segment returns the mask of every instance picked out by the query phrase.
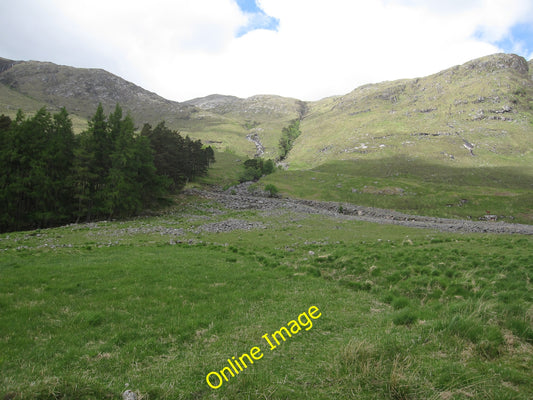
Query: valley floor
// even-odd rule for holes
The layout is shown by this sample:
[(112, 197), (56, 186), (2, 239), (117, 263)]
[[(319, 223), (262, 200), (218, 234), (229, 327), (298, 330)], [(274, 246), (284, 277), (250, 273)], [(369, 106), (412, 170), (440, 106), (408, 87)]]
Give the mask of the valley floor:
[[(125, 221), (106, 221), (0, 235), (0, 399), (118, 399), (126, 389), (136, 392), (139, 399), (435, 399), (531, 399), (533, 362), (533, 238), (530, 226), (473, 221), (457, 221), (413, 216), (344, 204), (251, 196), (237, 189), (235, 194), (191, 189), (176, 198), (177, 204), (158, 215)], [(221, 383), (214, 378), (233, 360), (252, 353), (259, 357), (254, 348), (261, 348), (261, 357), (231, 377), (215, 390), (205, 379), (211, 373), (215, 386)], [(304, 315), (317, 307), (321, 315), (310, 324)], [(300, 331), (292, 321), (299, 321)]]

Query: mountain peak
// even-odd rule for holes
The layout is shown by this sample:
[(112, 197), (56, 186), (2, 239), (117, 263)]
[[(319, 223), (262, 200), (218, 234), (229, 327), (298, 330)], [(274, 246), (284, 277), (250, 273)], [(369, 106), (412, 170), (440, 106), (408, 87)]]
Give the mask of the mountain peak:
[(477, 70), (483, 72), (494, 72), (500, 70), (511, 69), (523, 75), (528, 75), (529, 71), (529, 66), (527, 61), (522, 57), (514, 54), (498, 53), (470, 61), (462, 65), (462, 68), (469, 70)]
[(78, 68), (59, 65), (49, 62), (32, 61), (16, 62), (10, 60), (0, 59), (0, 83), (28, 97), (45, 103), (55, 108), (66, 107), (69, 111), (85, 118), (93, 114), (98, 104), (102, 103), (106, 111), (110, 112), (118, 102), (125, 110), (135, 115), (138, 123), (156, 123), (170, 115), (166, 122), (172, 122), (172, 118), (184, 118), (194, 111), (194, 107), (168, 100), (102, 69), (96, 69)]

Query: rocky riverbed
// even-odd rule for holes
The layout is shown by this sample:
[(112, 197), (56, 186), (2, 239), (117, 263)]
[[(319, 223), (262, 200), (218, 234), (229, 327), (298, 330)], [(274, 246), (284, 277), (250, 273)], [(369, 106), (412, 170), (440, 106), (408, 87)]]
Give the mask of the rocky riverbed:
[(345, 203), (269, 197), (267, 193), (259, 191), (249, 192), (249, 182), (226, 190), (210, 190), (210, 191), (194, 189), (187, 190), (185, 194), (198, 196), (218, 202), (228, 209), (239, 210), (252, 209), (256, 210), (271, 211), (283, 209), (298, 213), (327, 215), (350, 220), (356, 220), (384, 224), (391, 224), (430, 229), (446, 232), (483, 233), (524, 234), (533, 235), (533, 225), (517, 224), (489, 221), (478, 221), (431, 217), (406, 214), (392, 210), (361, 206)]

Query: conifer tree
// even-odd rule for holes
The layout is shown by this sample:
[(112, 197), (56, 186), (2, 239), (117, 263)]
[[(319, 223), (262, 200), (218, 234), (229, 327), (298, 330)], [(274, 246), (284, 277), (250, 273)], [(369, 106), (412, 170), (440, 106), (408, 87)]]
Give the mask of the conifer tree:
[(101, 102), (97, 108), (95, 115), (90, 119), (86, 137), (82, 140), (82, 144), (86, 146), (82, 151), (87, 158), (88, 177), (93, 178), (88, 182), (89, 202), (88, 214), (89, 218), (102, 218), (112, 214), (112, 205), (109, 197), (107, 183), (107, 178), (111, 165), (111, 159), (110, 155), (112, 147), (107, 121), (103, 109)]
[(204, 149), (200, 140), (193, 141), (188, 135), (185, 139), (176, 131), (169, 129), (163, 121), (153, 129), (147, 123), (143, 128), (142, 135), (148, 138), (154, 151), (154, 160), (158, 175), (170, 181), (170, 188), (173, 192), (179, 189), (196, 176), (200, 176), (206, 173), (210, 163), (215, 161), (214, 152), (211, 148)]
[(1, 229), (20, 229), (34, 227), (45, 227), (69, 220), (72, 200), (68, 186), (70, 179), (71, 167), (73, 162), (72, 143), (73, 138), (72, 125), (65, 110), (53, 116), (43, 108), (32, 117), (26, 119), (20, 111), (15, 121), (2, 134), (3, 149), (0, 161), (2, 176), (0, 183), (0, 199), (4, 212), (0, 225)]
[(75, 137), (73, 131), (72, 123), (65, 108), (62, 108), (59, 113), (55, 114), (53, 117), (51, 134), (49, 139), (47, 159), (48, 165), (48, 173), (51, 177), (53, 182), (51, 188), (54, 200), (54, 208), (55, 219), (66, 222), (71, 219), (74, 209), (73, 185), (74, 183), (73, 171), (75, 152)]
[(33, 116), (27, 118), (20, 110), (14, 120), (0, 115), (0, 210), (0, 231), (45, 227), (71, 221), (87, 220), (134, 215), (152, 204), (155, 199), (166, 194), (169, 188), (177, 189), (190, 179), (206, 172), (210, 162), (214, 162), (214, 151), (210, 148), (204, 149), (200, 141), (181, 137), (178, 132), (170, 130), (162, 123), (153, 129), (146, 124), (140, 136), (136, 135), (133, 120), (129, 114), (125, 118), (119, 104), (106, 119), (101, 103), (90, 120), (86, 131), (74, 137), (71, 120), (65, 108), (53, 116), (43, 107)]
[(2, 132), (6, 132), (10, 127), (12, 122), (10, 117), (3, 114), (0, 117), (0, 135)]
[(94, 163), (94, 152), (91, 144), (92, 138), (88, 132), (82, 132), (76, 139), (74, 166), (74, 178), (73, 187), (75, 203), (75, 209), (76, 223), (83, 219), (89, 221), (91, 220), (94, 200), (94, 189), (98, 176), (95, 172)]

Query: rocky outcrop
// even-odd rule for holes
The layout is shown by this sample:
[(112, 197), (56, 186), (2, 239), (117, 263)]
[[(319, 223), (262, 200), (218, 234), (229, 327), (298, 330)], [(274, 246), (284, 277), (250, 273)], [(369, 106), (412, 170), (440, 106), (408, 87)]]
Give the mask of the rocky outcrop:
[(20, 63), (20, 61), (16, 61), (3, 58), (0, 57), (0, 74), (8, 70), (18, 63)]
[[(302, 122), (302, 139), (297, 141), (287, 159), (287, 163), (313, 167), (336, 160), (359, 160), (369, 158), (386, 157), (392, 153), (401, 154), (409, 158), (434, 159), (458, 165), (498, 165), (503, 158), (510, 159), (528, 154), (532, 114), (529, 102), (533, 95), (533, 81), (529, 63), (522, 57), (512, 54), (495, 54), (467, 62), (426, 77), (389, 81), (361, 86), (346, 95), (321, 100), (310, 104), (310, 110)], [(456, 139), (456, 135), (467, 133), (470, 142), (476, 144), (476, 159), (471, 159), (471, 153), (462, 151), (463, 144)], [(409, 137), (414, 132), (427, 133), (423, 140), (411, 141)], [(442, 156), (453, 153), (454, 157)]]
[(529, 72), (528, 62), (524, 58), (514, 54), (509, 54), (499, 53), (501, 54), (496, 54), (470, 61), (460, 67), (466, 70), (476, 70), (480, 72), (493, 72), (499, 70), (511, 69), (520, 74), (527, 76)]
[(123, 400), (137, 400), (138, 398), (137, 394), (134, 392), (130, 390), (127, 390), (123, 392), (122, 396)]

